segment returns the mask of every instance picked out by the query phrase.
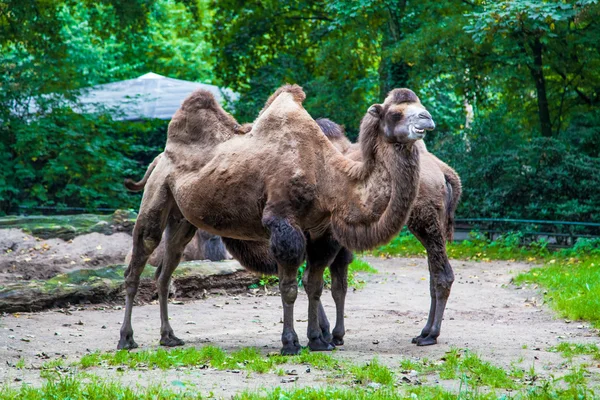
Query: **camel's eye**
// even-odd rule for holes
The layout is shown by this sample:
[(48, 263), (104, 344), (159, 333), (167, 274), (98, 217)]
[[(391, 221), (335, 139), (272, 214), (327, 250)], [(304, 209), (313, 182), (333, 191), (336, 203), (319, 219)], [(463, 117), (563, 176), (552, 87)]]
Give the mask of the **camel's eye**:
[(400, 112), (394, 111), (396, 112), (392, 112), (389, 114), (389, 118), (391, 122), (395, 123), (401, 120), (403, 116), (404, 115)]

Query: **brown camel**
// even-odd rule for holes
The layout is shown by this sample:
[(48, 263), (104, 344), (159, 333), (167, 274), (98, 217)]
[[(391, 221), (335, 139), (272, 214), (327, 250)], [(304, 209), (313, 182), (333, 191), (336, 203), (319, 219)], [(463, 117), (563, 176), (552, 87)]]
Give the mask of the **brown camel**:
[(286, 85), (272, 95), (247, 135), (236, 135), (237, 123), (218, 104), (210, 93), (199, 90), (185, 100), (169, 125), (166, 148), (148, 179), (133, 234), (133, 255), (126, 273), (126, 309), (118, 348), (134, 348), (131, 314), (140, 275), (149, 256), (159, 243), (164, 229), (166, 238), (165, 256), (158, 270), (157, 284), (161, 314), (161, 345), (172, 346), (184, 344), (174, 334), (168, 320), (167, 303), (168, 283), (184, 248), (198, 228), (221, 236), (230, 253), (249, 269), (270, 272), (277, 268), (284, 312), (283, 354), (295, 354), (301, 349), (293, 325), (293, 307), (297, 293), (296, 273), (300, 263), (306, 258), (310, 267), (306, 288), (309, 297), (308, 326), (309, 347), (314, 350), (329, 350), (334, 347), (324, 339), (319, 323), (319, 313), (324, 268), (339, 256), (341, 246), (358, 250), (368, 249), (389, 241), (404, 225), (418, 191), (419, 151), (414, 145), (434, 125), (431, 117), (411, 90), (397, 89), (391, 92), (383, 105), (373, 105), (362, 120), (359, 140), (363, 154), (361, 163), (347, 159), (327, 139), (302, 106), (305, 95), (299, 86)]
[[(454, 216), (462, 191), (460, 179), (457, 173), (450, 167), (428, 151), (423, 140), (414, 144), (419, 148), (421, 169), (419, 192), (407, 223), (407, 227), (423, 245), (427, 252), (430, 277), (430, 286), (431, 304), (428, 319), (420, 335), (411, 341), (419, 346), (435, 344), (440, 333), (443, 316), (454, 278), (453, 272), (447, 256), (446, 242), (452, 240), (454, 228)], [(327, 119), (316, 120), (325, 134), (338, 150), (355, 160), (361, 160), (360, 143), (352, 144), (346, 137), (342, 127)], [(341, 294), (332, 293), (334, 298), (339, 297), (345, 297), (345, 292)], [(332, 292), (340, 289), (336, 287), (332, 287)], [(321, 320), (326, 320), (325, 316), (320, 316)], [(322, 326), (329, 324), (323, 321)]]
[[(427, 250), (430, 276), (431, 305), (428, 320), (420, 335), (413, 338), (413, 342), (420, 346), (436, 344), (440, 332), (443, 316), (453, 280), (453, 272), (449, 263), (445, 246), (447, 241), (452, 241), (454, 226), (454, 214), (462, 192), (460, 178), (452, 168), (427, 151), (424, 142), (420, 141), (414, 144), (420, 148), (420, 156), (421, 170), (419, 192), (407, 224), (408, 228), (420, 241)], [(329, 323), (321, 307), (319, 321), (325, 339), (337, 345), (342, 345), (345, 332), (343, 320), (345, 298), (347, 289), (347, 275), (348, 265), (352, 260), (352, 253), (343, 248), (332, 264), (331, 270), (336, 282), (332, 288), (332, 295), (336, 301), (337, 315), (336, 327), (332, 335), (329, 329)], [(343, 127), (326, 118), (320, 118), (315, 121), (325, 135), (339, 151), (355, 159), (360, 159), (361, 155), (359, 144), (354, 144), (347, 139)], [(143, 188), (149, 174), (148, 172), (142, 181), (135, 183), (136, 187)], [(250, 130), (252, 124), (244, 124), (245, 129)], [(150, 172), (155, 167), (155, 162), (148, 167)], [(261, 268), (265, 273), (269, 268)]]

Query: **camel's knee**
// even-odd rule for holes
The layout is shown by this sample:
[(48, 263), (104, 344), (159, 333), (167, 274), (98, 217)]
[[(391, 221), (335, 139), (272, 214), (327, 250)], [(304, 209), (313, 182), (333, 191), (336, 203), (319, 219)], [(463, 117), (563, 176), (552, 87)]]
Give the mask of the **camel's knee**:
[(273, 217), (263, 222), (270, 230), (271, 236), (270, 240), (272, 253), (279, 264), (285, 267), (296, 267), (301, 264), (305, 257), (306, 240), (302, 231), (298, 228), (292, 225), (287, 219), (275, 217)]
[(437, 273), (433, 276), (433, 281), (432, 283), (437, 293), (447, 295), (450, 291), (452, 286), (455, 279), (454, 274), (448, 263), (446, 268), (444, 270)]
[(298, 290), (297, 285), (280, 285), (280, 290), (282, 299), (286, 304), (290, 304), (295, 302), (297, 295)]

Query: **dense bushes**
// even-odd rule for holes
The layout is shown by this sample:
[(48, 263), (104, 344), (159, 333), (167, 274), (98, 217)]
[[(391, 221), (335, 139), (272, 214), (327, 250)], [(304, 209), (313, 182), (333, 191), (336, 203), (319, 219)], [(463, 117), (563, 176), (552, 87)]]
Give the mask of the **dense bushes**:
[(457, 214), (462, 217), (518, 218), (551, 220), (600, 221), (600, 193), (597, 189), (600, 185), (600, 159), (587, 141), (578, 143), (573, 137), (545, 138), (541, 137), (527, 138), (517, 132), (511, 133), (510, 128), (502, 125), (494, 127), (492, 122), (476, 126), (464, 136), (454, 136), (434, 144), (429, 148), (453, 166), (461, 176), (463, 183), (463, 197)]
[(97, 208), (102, 207), (112, 208), (135, 207), (139, 204), (139, 196), (127, 193), (122, 184), (124, 176), (140, 177), (146, 166), (161, 149), (165, 141), (166, 121), (161, 121), (138, 123), (118, 122), (105, 115), (84, 115), (75, 113), (67, 108), (60, 108), (45, 116), (29, 120), (11, 118), (0, 130), (0, 167), (3, 172), (0, 176), (0, 211), (5, 213), (18, 211), (17, 206), (40, 206)]

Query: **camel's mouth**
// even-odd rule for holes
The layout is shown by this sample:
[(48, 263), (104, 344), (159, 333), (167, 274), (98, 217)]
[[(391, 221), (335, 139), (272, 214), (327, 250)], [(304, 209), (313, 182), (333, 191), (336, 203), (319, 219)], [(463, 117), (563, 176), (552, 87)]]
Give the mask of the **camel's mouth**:
[(409, 137), (412, 139), (422, 139), (425, 135), (425, 129), (418, 128), (414, 125), (410, 125), (409, 128)]

